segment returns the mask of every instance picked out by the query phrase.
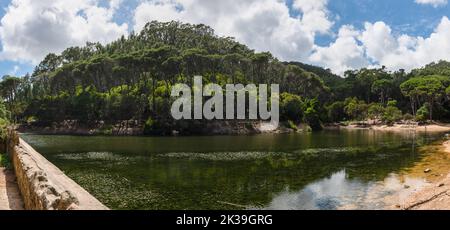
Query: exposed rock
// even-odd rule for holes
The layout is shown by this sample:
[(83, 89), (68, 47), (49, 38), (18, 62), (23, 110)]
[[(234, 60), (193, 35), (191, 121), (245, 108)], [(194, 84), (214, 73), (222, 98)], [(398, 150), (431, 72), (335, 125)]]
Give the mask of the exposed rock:
[[(94, 122), (89, 125), (83, 124), (75, 120), (67, 120), (62, 122), (56, 122), (49, 125), (47, 124), (38, 124), (30, 125), (24, 124), (19, 126), (18, 131), (25, 133), (31, 133), (57, 135), (97, 135), (120, 136), (137, 136), (144, 135), (144, 123), (134, 120), (117, 121), (115, 124), (107, 124), (103, 121)], [(186, 130), (174, 130), (163, 135), (170, 135), (174, 136), (183, 135), (248, 135), (266, 133), (292, 133), (296, 131), (286, 127), (285, 128), (281, 122), (278, 127), (269, 122), (249, 120), (214, 120), (212, 121), (207, 121), (196, 124)], [(298, 131), (307, 131), (306, 127), (299, 126)]]
[(75, 120), (66, 120), (61, 122), (55, 122), (51, 124), (40, 124), (30, 125), (24, 124), (19, 126), (18, 129), (19, 132), (24, 132), (44, 134), (59, 135), (66, 135), (70, 134), (75, 135), (104, 135), (121, 136), (125, 136), (142, 135), (144, 131), (144, 125), (136, 120), (131, 120), (119, 121), (113, 125), (109, 125), (102, 121), (98, 121), (88, 125), (81, 123)]
[(415, 193), (410, 197), (408, 198), (402, 207), (406, 210), (450, 210), (450, 186), (448, 186), (450, 179), (450, 175), (441, 182), (437, 184), (432, 185), (419, 191)]

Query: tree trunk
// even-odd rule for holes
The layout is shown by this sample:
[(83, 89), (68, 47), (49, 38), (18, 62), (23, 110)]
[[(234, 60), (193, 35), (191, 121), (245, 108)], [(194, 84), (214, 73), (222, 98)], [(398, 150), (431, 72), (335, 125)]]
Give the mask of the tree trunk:
[(152, 100), (153, 114), (156, 114), (156, 106), (155, 91), (156, 87), (155, 78), (154, 76), (152, 79)]
[(432, 98), (430, 101), (430, 110), (429, 108), (430, 112), (430, 121), (433, 121), (433, 107), (434, 101)]
[(411, 96), (410, 100), (412, 111), (414, 118), (416, 115), (415, 101), (414, 100)]

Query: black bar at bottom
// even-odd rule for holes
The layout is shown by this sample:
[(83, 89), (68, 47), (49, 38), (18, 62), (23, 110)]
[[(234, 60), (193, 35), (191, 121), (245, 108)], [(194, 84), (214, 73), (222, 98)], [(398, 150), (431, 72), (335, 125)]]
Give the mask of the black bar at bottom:
[(0, 211), (0, 226), (12, 224), (23, 227), (50, 226), (58, 227), (66, 226), (71, 228), (75, 227), (80, 228), (85, 226), (107, 228), (128, 228), (134, 226), (147, 228), (160, 226), (164, 227), (193, 227), (201, 229), (223, 227), (257, 227), (258, 229), (273, 228), (277, 226), (297, 226), (301, 229), (312, 229), (306, 226), (335, 228), (340, 227), (354, 227), (358, 228), (375, 227), (392, 227), (399, 228), (424, 226), (428, 228), (435, 225), (446, 224), (450, 219), (450, 212), (434, 212), (430, 211), (424, 212), (380, 211), (71, 211), (67, 212), (55, 211)]

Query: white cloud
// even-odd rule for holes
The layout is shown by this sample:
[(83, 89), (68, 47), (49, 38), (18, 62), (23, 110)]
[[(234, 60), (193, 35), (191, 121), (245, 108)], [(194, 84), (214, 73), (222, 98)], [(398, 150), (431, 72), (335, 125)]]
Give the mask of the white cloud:
[(178, 20), (191, 23), (203, 23), (213, 27), (220, 36), (233, 36), (239, 41), (258, 51), (270, 51), (277, 57), (283, 60), (305, 60), (310, 54), (314, 46), (314, 40), (316, 33), (328, 33), (333, 23), (329, 20), (326, 8), (327, 0), (311, 1), (295, 0), (293, 6), (302, 16), (292, 16), (284, 0), (248, 0), (244, 1), (238, 0), (148, 0), (141, 3), (134, 12), (135, 31), (140, 31), (146, 22), (153, 20), (165, 21)]
[(330, 29), (333, 24), (329, 19), (329, 13), (327, 9), (328, 0), (313, 0), (315, 1), (307, 0), (295, 0), (293, 3), (293, 7), (300, 10), (303, 13), (302, 18), (302, 24), (307, 30), (315, 32), (328, 33)]
[[(392, 33), (390, 27), (382, 23), (378, 23), (380, 27), (379, 31), (369, 30), (374, 25), (366, 25), (367, 39), (362, 39), (370, 57), (371, 52), (377, 54), (376, 60), (380, 65), (384, 65), (393, 70), (402, 68), (408, 70), (422, 66), (434, 61), (445, 60), (450, 60), (450, 21), (447, 17), (443, 17), (434, 32), (428, 38), (418, 37), (413, 37), (406, 35), (402, 35), (395, 37)], [(377, 48), (381, 51), (378, 52), (371, 51)]]
[[(202, 23), (212, 26), (220, 36), (233, 36), (239, 41), (258, 51), (269, 51), (282, 60), (295, 60), (323, 66), (331, 69), (336, 73), (340, 74), (349, 69), (383, 65), (393, 70), (402, 68), (408, 70), (442, 59), (450, 60), (450, 20), (444, 16), (432, 34), (427, 37), (416, 37), (405, 34), (396, 34), (386, 22), (365, 23), (363, 29), (357, 29), (350, 25), (345, 25), (340, 28), (335, 40), (326, 46), (315, 45), (316, 34), (332, 34), (331, 28), (334, 23), (327, 8), (328, 0), (294, 0), (291, 7), (285, 0), (153, 0), (141, 0), (133, 15), (134, 28), (137, 32), (148, 22), (154, 20), (165, 21), (178, 20), (191, 23)], [(114, 16), (122, 7), (122, 0), (109, 0), (109, 4), (99, 4), (105, 0), (39, 0), (13, 0), (0, 23), (0, 37), (3, 49), (0, 53), (0, 60), (30, 61), (36, 64), (49, 52), (59, 52), (70, 46), (82, 45), (87, 41), (99, 41), (105, 44), (128, 32), (128, 25), (114, 23)], [(418, 3), (438, 5), (448, 1), (435, 1), (417, 0)], [(291, 13), (296, 10), (299, 14)]]
[(17, 65), (14, 65), (12, 69), (9, 74), (13, 76), (15, 76), (18, 72), (20, 69), (21, 68)]
[(315, 64), (321, 65), (331, 69), (335, 73), (339, 74), (343, 74), (347, 70), (351, 69), (355, 69), (367, 66), (369, 63), (366, 58), (365, 55), (364, 47), (358, 44), (357, 38), (361, 35), (361, 32), (356, 30), (351, 26), (345, 24), (340, 30), (337, 38), (335, 42), (331, 44), (327, 47), (317, 47), (314, 53), (309, 57), (309, 61)]
[(227, 1), (213, 0), (148, 0), (142, 2), (137, 8), (134, 15), (135, 25), (135, 30), (139, 31), (148, 21), (155, 20), (165, 21), (178, 20), (193, 23), (203, 23), (211, 26), (217, 31), (219, 35), (236, 37), (238, 41), (242, 42), (259, 51), (270, 51), (277, 57), (283, 60), (295, 60), (320, 65), (330, 69), (334, 72), (340, 74), (350, 69), (383, 65), (392, 70), (403, 68), (409, 70), (442, 59), (450, 60), (450, 51), (448, 47), (450, 43), (450, 23), (448, 18), (444, 17), (435, 32), (427, 38), (413, 37), (406, 35), (395, 36), (390, 26), (383, 22), (366, 23), (360, 31), (349, 25), (342, 26), (334, 42), (324, 47), (315, 45), (315, 38), (318, 33), (326, 34), (330, 32), (333, 22), (327, 9), (328, 0), (295, 0), (292, 5), (293, 9), (301, 12), (300, 16), (292, 16), (284, 0), (249, 0), (245, 1), (231, 0)]
[(177, 10), (177, 6), (176, 2), (153, 1), (155, 2), (144, 2), (139, 5), (135, 10), (134, 19), (134, 24), (135, 22), (134, 29), (136, 31), (140, 31), (144, 27), (147, 22), (155, 20), (165, 22), (175, 20), (181, 20), (181, 13)]
[(122, 0), (109, 0), (108, 6), (100, 6), (100, 0), (73, 0), (69, 1), (63, 0), (12, 0), (11, 4), (7, 7), (5, 15), (1, 20), (0, 29), (0, 36), (3, 49), (0, 54), (0, 59), (37, 63), (49, 52), (60, 52), (70, 46), (82, 45), (89, 41), (105, 43), (112, 41), (122, 35), (127, 33), (128, 28), (127, 24), (119, 25), (113, 21), (113, 17)]
[(329, 46), (325, 47), (316, 47), (316, 51), (309, 59), (314, 63), (331, 68), (335, 73), (342, 74), (345, 70), (358, 68), (372, 65), (385, 66), (391, 70), (404, 69), (408, 71), (440, 60), (450, 60), (450, 20), (444, 16), (434, 32), (428, 38), (418, 37), (414, 37), (404, 34), (395, 37), (390, 27), (383, 22), (369, 23), (365, 23), (365, 28), (359, 32), (351, 29), (347, 26), (342, 27), (337, 40)]
[(418, 4), (427, 5), (432, 5), (433, 7), (437, 7), (445, 5), (448, 3), (448, 0), (416, 0), (414, 1)]
[(391, 33), (391, 28), (383, 22), (377, 22), (373, 24), (366, 22), (365, 25), (365, 29), (359, 38), (359, 40), (363, 43), (367, 53), (367, 56), (373, 60), (376, 61), (381, 59), (394, 49), (396, 48), (397, 44), (395, 39)]

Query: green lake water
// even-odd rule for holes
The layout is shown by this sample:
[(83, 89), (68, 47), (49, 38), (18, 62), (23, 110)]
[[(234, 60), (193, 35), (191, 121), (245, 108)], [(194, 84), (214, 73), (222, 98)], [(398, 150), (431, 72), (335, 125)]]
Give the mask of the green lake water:
[(444, 134), (391, 133), (362, 130), (360, 131), (328, 131), (306, 134), (238, 136), (172, 137), (93, 137), (71, 136), (21, 135), (26, 141), (107, 206), (113, 209), (140, 209), (147, 210), (186, 209), (190, 210), (207, 209), (304, 209), (308, 210), (323, 209), (382, 209), (393, 205), (408, 194), (404, 190), (405, 183), (414, 190), (426, 184), (422, 178), (411, 178), (402, 176), (432, 152), (419, 151), (419, 147), (441, 140)]

